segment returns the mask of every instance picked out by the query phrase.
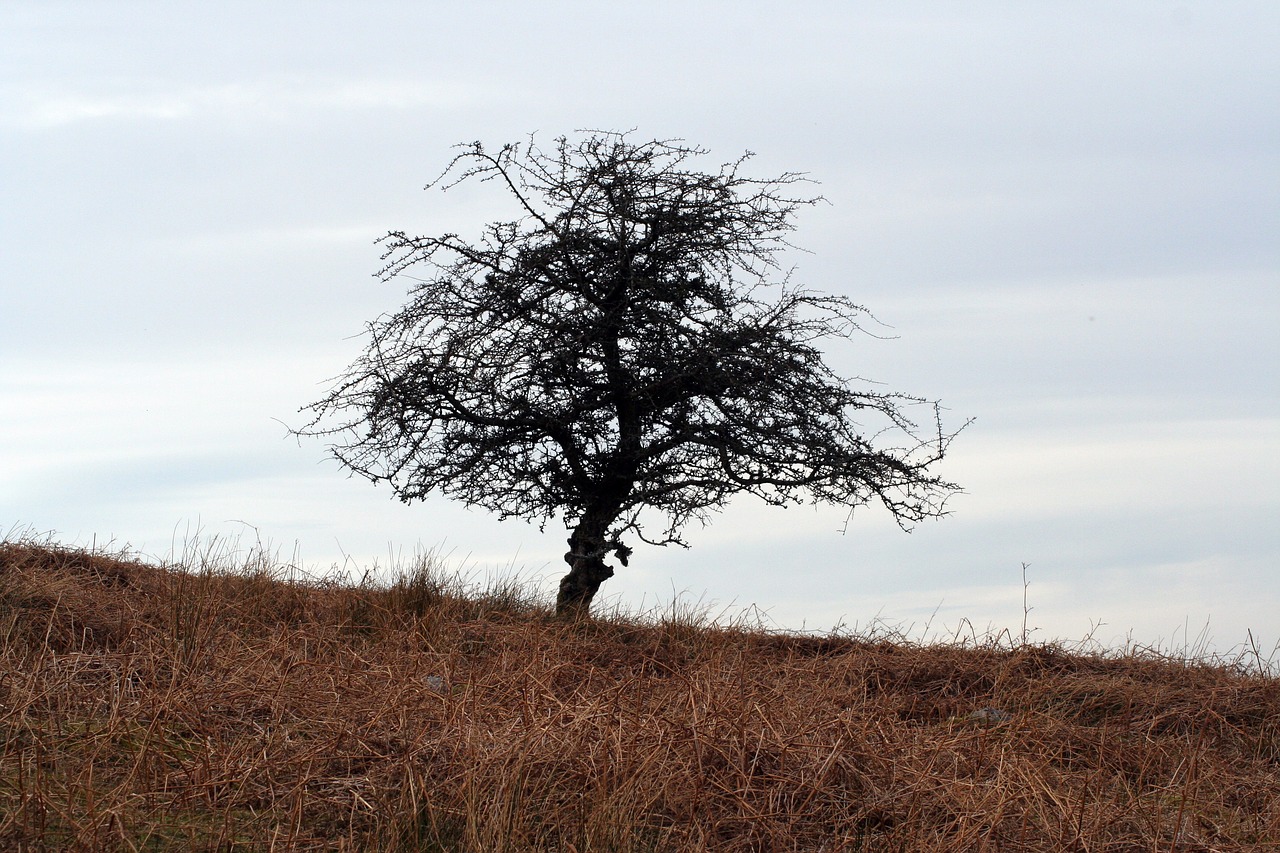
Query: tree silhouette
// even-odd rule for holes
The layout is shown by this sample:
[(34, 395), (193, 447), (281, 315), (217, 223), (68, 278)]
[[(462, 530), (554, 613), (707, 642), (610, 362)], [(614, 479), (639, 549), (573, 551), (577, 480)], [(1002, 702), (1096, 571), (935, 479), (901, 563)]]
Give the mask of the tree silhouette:
[[(559, 516), (571, 532), (556, 612), (585, 616), (600, 585), (614, 573), (604, 559), (612, 553), (624, 567), (632, 552), (624, 537), (652, 544), (683, 544), (679, 531), (744, 492), (779, 506), (804, 500), (848, 506), (881, 502), (901, 525), (945, 514), (945, 500), (957, 487), (931, 473), (955, 435), (943, 432), (936, 404), (909, 396), (855, 388), (828, 369), (817, 344), (855, 334), (866, 311), (844, 297), (820, 294), (792, 285), (777, 263), (797, 210), (820, 199), (795, 196), (799, 173), (759, 181), (739, 174), (750, 153), (710, 173), (691, 170), (686, 161), (707, 152), (676, 141), (632, 142), (628, 134), (593, 132), (544, 152), (532, 140), (491, 151), (478, 142), (464, 146), (432, 188), (472, 180), (497, 182), (514, 201), (516, 218), (490, 223), (476, 243), (451, 233), (435, 237), (386, 234), (382, 279), (411, 279), (407, 305), (368, 324), (368, 348), (310, 410), (315, 416), (298, 434), (327, 436), (333, 456), (353, 472), (388, 484), (405, 503), (435, 492), (508, 516), (545, 522)], [(924, 404), (930, 427), (922, 434), (905, 410)]]

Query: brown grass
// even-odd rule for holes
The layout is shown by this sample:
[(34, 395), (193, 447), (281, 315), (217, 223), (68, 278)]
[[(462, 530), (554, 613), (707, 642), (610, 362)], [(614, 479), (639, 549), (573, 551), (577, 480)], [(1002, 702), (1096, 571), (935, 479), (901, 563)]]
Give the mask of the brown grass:
[(16, 850), (725, 851), (1191, 851), (1280, 849), (1280, 680), (1245, 661), (1170, 661), (1153, 652), (1087, 653), (1051, 644), (921, 644), (881, 637), (804, 637), (710, 624), (695, 613), (648, 619), (615, 616), (580, 625), (558, 624), (516, 587), (465, 594), (425, 563), (392, 585), (340, 584), (303, 578), (260, 559), (231, 569), (215, 560), (160, 566), (27, 541), (0, 543), (0, 848)]

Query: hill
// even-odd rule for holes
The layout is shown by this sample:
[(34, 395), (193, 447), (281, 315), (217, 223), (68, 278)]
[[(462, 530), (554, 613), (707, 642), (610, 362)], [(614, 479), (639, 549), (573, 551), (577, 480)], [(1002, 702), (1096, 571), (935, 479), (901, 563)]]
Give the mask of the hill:
[(709, 624), (695, 616), (643, 619), (615, 615), (576, 625), (556, 621), (514, 586), (468, 594), (426, 562), (389, 585), (314, 580), (261, 559), (236, 566), (212, 557), (180, 568), (23, 540), (0, 545), (0, 846), (17, 850), (915, 851), (1195, 851), (1280, 849), (1280, 679), (1245, 662), (1169, 660), (1154, 652), (1088, 653), (1054, 644), (921, 644), (875, 636), (812, 637)]

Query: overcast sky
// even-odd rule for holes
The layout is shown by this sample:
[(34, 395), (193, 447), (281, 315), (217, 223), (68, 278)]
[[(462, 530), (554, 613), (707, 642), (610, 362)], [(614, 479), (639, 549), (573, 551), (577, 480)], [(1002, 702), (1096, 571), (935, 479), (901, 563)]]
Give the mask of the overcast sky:
[(785, 2), (74, 2), (5, 0), (0, 18), (0, 531), (49, 532), (68, 545), (110, 541), (159, 557), (180, 556), (190, 535), (264, 542), (311, 567), (387, 565), (389, 553), (438, 548), (478, 574), (512, 568), (551, 587), (563, 569), (564, 535), (435, 500), (409, 507), (326, 461), (322, 442), (287, 439), (285, 430), (360, 350), (363, 323), (401, 303), (403, 286), (379, 283), (377, 237), (389, 230), (472, 233), (509, 210), (487, 191), (423, 192), (462, 141), (550, 140), (579, 128), (634, 129), (640, 138), (679, 137), (711, 149), (705, 168), (753, 150), (752, 173), (809, 172), (830, 204), (800, 213), (796, 281), (854, 298), (886, 324), (885, 333), (829, 354), (838, 369), (943, 402), (950, 427), (975, 417), (940, 472), (965, 486), (949, 517), (901, 534), (881, 509), (860, 510), (843, 536), (840, 508), (774, 510), (743, 501), (688, 536), (692, 550), (641, 548), (601, 595), (633, 609), (683, 593), (721, 609), (756, 605), (780, 626), (823, 630), (882, 621), (915, 631), (1022, 630), (1025, 562), (1034, 638), (1192, 646), (1204, 630), (1221, 651), (1254, 636), (1266, 651), (1280, 641), (1280, 46), (1280, 5), (1273, 2)]

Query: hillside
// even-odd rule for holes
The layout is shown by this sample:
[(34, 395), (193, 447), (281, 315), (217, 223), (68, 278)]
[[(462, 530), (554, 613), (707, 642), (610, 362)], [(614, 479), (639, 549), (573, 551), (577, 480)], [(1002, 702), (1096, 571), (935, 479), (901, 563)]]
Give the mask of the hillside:
[(1243, 661), (1174, 661), (1155, 653), (1086, 653), (1057, 645), (921, 645), (885, 637), (807, 637), (706, 625), (694, 615), (646, 620), (612, 616), (577, 625), (558, 623), (515, 587), (466, 594), (427, 564), (385, 587), (311, 580), (259, 559), (237, 567), (211, 559), (176, 568), (20, 540), (0, 545), (0, 848), (19, 850), (915, 851), (1208, 851), (1280, 849), (1280, 681)]

